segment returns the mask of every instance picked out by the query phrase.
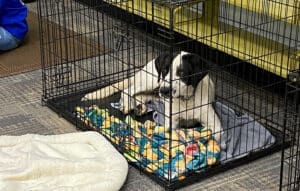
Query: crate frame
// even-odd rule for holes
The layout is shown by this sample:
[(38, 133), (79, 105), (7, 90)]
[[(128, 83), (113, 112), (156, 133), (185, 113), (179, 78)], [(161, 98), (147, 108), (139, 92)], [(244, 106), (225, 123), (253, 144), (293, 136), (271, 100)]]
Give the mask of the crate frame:
[[(66, 92), (64, 91), (52, 94), (48, 91), (49, 84), (45, 83), (47, 77), (47, 66), (43, 64), (43, 103), (71, 122), (77, 127), (82, 130), (94, 130), (89, 128), (81, 121), (76, 119), (68, 106), (72, 100), (70, 97), (81, 95), (95, 89), (107, 84), (100, 81), (97, 76), (93, 79), (87, 79), (87, 81), (96, 81), (96, 87), (91, 86), (79, 91), (72, 88)], [(289, 145), (291, 137), (287, 136), (283, 140), (284, 144), (279, 144), (262, 151), (258, 151), (243, 158), (230, 162), (225, 165), (217, 165), (205, 172), (205, 171), (190, 176), (183, 181), (172, 182), (168, 180), (159, 179), (156, 175), (144, 171), (140, 166), (133, 164), (133, 166), (147, 174), (151, 178), (166, 188), (170, 190), (184, 186), (204, 178), (207, 178), (219, 172), (222, 172), (239, 165), (243, 164), (279, 150)], [(115, 11), (122, 12), (121, 15), (129, 15), (128, 19), (124, 22), (136, 22), (133, 20), (138, 20), (142, 22), (146, 22), (152, 28), (156, 29), (160, 32), (158, 39), (148, 34), (150, 41), (158, 41), (158, 43), (163, 44), (173, 53), (173, 48), (183, 43), (190, 40), (190, 39), (174, 31), (173, 23), (170, 21), (170, 27), (165, 28), (158, 25), (154, 22), (150, 22), (143, 18), (136, 15), (126, 13), (120, 8), (113, 6), (113, 2), (110, 4), (103, 2), (103, 4), (92, 8), (101, 9), (101, 6), (106, 6), (112, 9), (108, 10), (98, 10), (100, 15), (109, 13), (109, 12), (113, 14)], [(245, 68), (252, 68), (253, 66), (248, 64), (247, 61), (241, 61), (232, 57), (229, 59), (233, 61), (232, 67), (227, 65), (219, 68), (215, 72), (219, 71), (222, 68), (226, 68), (232, 73), (239, 73), (234, 71), (234, 65), (241, 64), (245, 64)], [(208, 51), (211, 55), (209, 56), (211, 60), (217, 60), (225, 56), (225, 54), (221, 52), (213, 50), (203, 44), (199, 47), (205, 47), (203, 52)], [(61, 84), (61, 80), (64, 82), (65, 73), (69, 78), (70, 72), (70, 67), (67, 62), (66, 70), (58, 71), (60, 78), (56, 83)], [(278, 78), (280, 82), (270, 83), (264, 87), (276, 85), (277, 83), (284, 87), (286, 82), (285, 79)], [(41, 41), (41, 48), (43, 57), (42, 60), (46, 59), (47, 55), (44, 51), (45, 44)], [(139, 31), (145, 30), (143, 26), (130, 25), (129, 28), (134, 27), (139, 28)], [(249, 81), (253, 80), (251, 76), (243, 75), (241, 76)], [(180, 6), (180, 4), (170, 4), (170, 10), (174, 10), (174, 6)], [(41, 25), (40, 26), (41, 31), (43, 31), (43, 18), (40, 16)], [(124, 152), (123, 148), (119, 148), (116, 144), (113, 143), (122, 154)], [(176, 43), (174, 39), (179, 39), (183, 42)], [(218, 57), (214, 58), (213, 54), (218, 54)], [(127, 77), (131, 74), (128, 70)], [(194, 46), (199, 46), (196, 42)], [(56, 88), (60, 88), (55, 83)], [(59, 66), (64, 63), (58, 63)], [(263, 87), (265, 86), (260, 84), (259, 86)], [(126, 26), (126, 30), (130, 30)], [(124, 76), (118, 77), (122, 79)], [(274, 75), (269, 74), (269, 77)], [(116, 79), (117, 82), (120, 79)], [(111, 84), (113, 81), (109, 81)], [(274, 78), (277, 78), (275, 75)], [(64, 86), (65, 84), (60, 85)]]

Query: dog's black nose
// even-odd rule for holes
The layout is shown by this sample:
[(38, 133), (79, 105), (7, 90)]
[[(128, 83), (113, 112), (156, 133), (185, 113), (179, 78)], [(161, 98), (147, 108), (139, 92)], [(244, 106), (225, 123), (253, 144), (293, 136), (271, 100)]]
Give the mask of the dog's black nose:
[(167, 87), (161, 87), (159, 91), (161, 95), (162, 95), (166, 97), (170, 97), (171, 95), (171, 88)]

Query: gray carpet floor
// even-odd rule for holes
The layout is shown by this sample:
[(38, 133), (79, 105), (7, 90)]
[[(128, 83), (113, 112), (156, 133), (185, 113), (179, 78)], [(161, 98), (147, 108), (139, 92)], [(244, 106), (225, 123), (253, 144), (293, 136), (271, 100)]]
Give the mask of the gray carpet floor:
[[(49, 134), (58, 134), (71, 132), (75, 132), (76, 128), (67, 121), (59, 116), (51, 110), (41, 104), (42, 85), (41, 76), (41, 70), (31, 72), (3, 78), (0, 78), (0, 102), (1, 106), (0, 115), (0, 135), (19, 135), (28, 133)], [(214, 176), (210, 178), (183, 188), (179, 190), (220, 190), (224, 191), (235, 190), (278, 190), (280, 174), (280, 162), (281, 156), (279, 152), (250, 163)], [(131, 167), (130, 168), (127, 180), (122, 190), (125, 191), (152, 190), (165, 190), (135, 168)]]

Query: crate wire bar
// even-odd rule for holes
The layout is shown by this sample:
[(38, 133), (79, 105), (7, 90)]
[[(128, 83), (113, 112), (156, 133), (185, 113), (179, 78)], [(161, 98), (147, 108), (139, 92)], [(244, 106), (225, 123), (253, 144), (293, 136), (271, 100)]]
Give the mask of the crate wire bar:
[(286, 120), (287, 125), (284, 130), (284, 135), (291, 139), (292, 144), (291, 144), (290, 148), (284, 149), (282, 151), (282, 158), (280, 186), (280, 190), (284, 190), (295, 191), (300, 189), (300, 168), (299, 166), (300, 158), (299, 152), (300, 154), (300, 127), (299, 129), (300, 123), (300, 97), (299, 93), (300, 91), (299, 87), (300, 71), (294, 71), (289, 74), (286, 91), (287, 91), (286, 95), (293, 104), (287, 111), (286, 114), (287, 115)]
[[(299, 3), (295, 1), (271, 1), (195, 0), (191, 1), (179, 0), (170, 1), (158, 0), (61, 0), (52, 1), (39, 0), (38, 4), (41, 45), (43, 88), (43, 102), (80, 129), (97, 131), (107, 138), (131, 164), (168, 189), (175, 189), (277, 151), (295, 143), (296, 125), (294, 121), (297, 111), (293, 106), (298, 104), (287, 92), (290, 82), (289, 75), (299, 70)], [(149, 69), (159, 58), (170, 64), (159, 86), (155, 85), (158, 78), (154, 68)], [(293, 183), (282, 176), (280, 187), (284, 188)], [(139, 87), (149, 87), (149, 92), (138, 92)], [(169, 92), (162, 96), (163, 88), (168, 87)], [(210, 109), (214, 111), (215, 115), (208, 115)], [(86, 99), (86, 94), (96, 92)], [(126, 85), (128, 77), (132, 85)], [(209, 82), (207, 87), (203, 85), (205, 80)], [(179, 68), (184, 71), (173, 73)], [(192, 65), (195, 59), (198, 65)], [(186, 120), (188, 115), (192, 120)], [(287, 157), (286, 151), (282, 155)], [(103, 92), (105, 88), (110, 91)], [(291, 163), (281, 162), (286, 165)]]

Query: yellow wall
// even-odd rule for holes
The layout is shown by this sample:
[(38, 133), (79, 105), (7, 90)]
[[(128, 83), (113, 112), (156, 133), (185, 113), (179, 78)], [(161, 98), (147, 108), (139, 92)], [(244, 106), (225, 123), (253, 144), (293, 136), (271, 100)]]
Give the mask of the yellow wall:
[[(288, 56), (292, 54), (300, 56), (300, 51), (291, 50), (286, 46), (275, 41), (270, 40), (246, 31), (239, 30), (223, 23), (218, 22), (218, 17), (217, 13), (219, 9), (219, 0), (210, 0), (205, 2), (204, 15), (199, 15), (195, 13), (187, 14), (185, 7), (176, 7), (174, 11), (174, 30), (180, 33), (214, 48), (251, 63), (266, 70), (286, 78), (288, 71), (298, 68), (300, 67), (298, 61)], [(121, 3), (116, 5), (129, 12), (133, 13), (163, 26), (169, 28), (170, 24), (170, 8), (161, 6), (145, 0), (135, 0)], [(279, 12), (273, 11), (279, 9), (285, 13), (288, 9), (288, 15), (284, 15), (284, 17), (289, 17), (289, 22), (293, 21), (295, 13), (295, 10), (290, 10), (294, 7), (288, 5), (279, 7), (276, 1), (272, 0), (273, 4), (269, 4), (268, 13), (272, 16), (279, 17), (283, 17)], [(263, 6), (264, 0), (251, 0), (247, 1), (233, 0), (224, 0), (225, 2), (234, 3), (234, 5), (241, 6), (256, 11), (262, 11), (261, 7)], [(287, 3), (294, 2), (294, 0), (283, 0)], [(297, 20), (297, 24), (299, 25), (299, 20)], [(152, 7), (154, 11), (152, 15)]]

